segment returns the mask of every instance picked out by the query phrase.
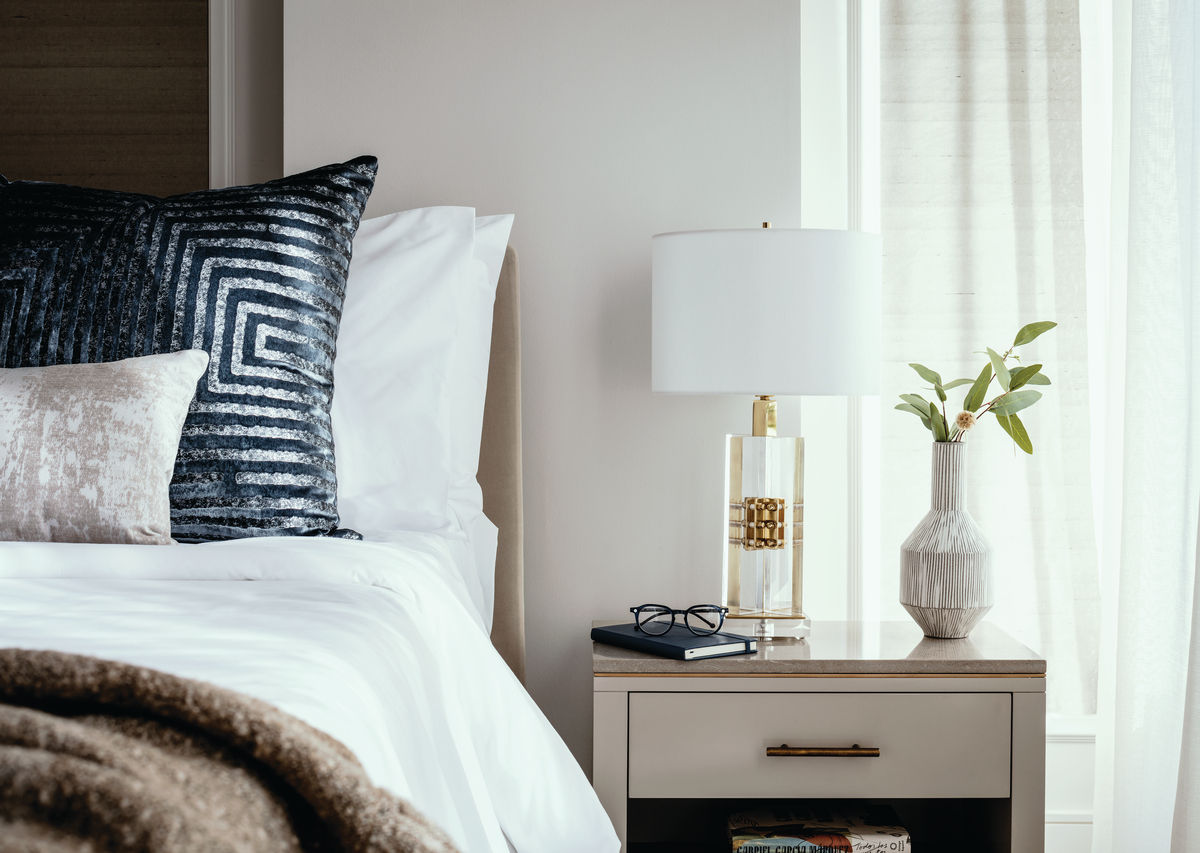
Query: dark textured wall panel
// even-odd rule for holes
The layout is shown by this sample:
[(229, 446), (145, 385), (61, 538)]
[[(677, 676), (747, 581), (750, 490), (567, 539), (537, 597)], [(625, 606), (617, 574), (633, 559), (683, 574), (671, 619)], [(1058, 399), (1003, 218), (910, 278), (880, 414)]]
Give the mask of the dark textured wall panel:
[(208, 18), (205, 0), (0, 0), (0, 172), (12, 179), (46, 180), (159, 195), (202, 189), (208, 185)]

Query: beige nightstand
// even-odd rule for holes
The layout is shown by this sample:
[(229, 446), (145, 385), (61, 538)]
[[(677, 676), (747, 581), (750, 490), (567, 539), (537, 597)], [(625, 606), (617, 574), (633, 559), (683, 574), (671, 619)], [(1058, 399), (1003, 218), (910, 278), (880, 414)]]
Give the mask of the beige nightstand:
[[(1045, 661), (992, 625), (983, 623), (967, 640), (927, 640), (913, 623), (815, 623), (809, 640), (759, 644), (759, 654), (689, 662), (670, 660), (594, 643), (594, 785), (628, 851), (728, 849), (722, 831), (727, 810), (741, 801), (767, 799), (869, 799), (891, 803), (911, 831), (915, 851), (983, 851), (987, 853), (1041, 853), (1044, 847)], [(851, 756), (767, 756), (768, 747), (851, 748)]]

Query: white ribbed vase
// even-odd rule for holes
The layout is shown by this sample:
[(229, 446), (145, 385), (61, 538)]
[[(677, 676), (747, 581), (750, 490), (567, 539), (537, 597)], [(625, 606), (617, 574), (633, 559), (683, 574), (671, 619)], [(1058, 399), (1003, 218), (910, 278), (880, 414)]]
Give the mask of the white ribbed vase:
[(933, 442), (930, 510), (901, 546), (900, 602), (928, 637), (937, 638), (965, 638), (992, 606), (990, 549), (978, 525), (965, 508), (967, 446), (961, 442)]

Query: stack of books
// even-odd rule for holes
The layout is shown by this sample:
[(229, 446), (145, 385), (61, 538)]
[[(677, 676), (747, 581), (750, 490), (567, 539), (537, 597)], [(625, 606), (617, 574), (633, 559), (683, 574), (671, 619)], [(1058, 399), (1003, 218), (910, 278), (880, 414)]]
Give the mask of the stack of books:
[(894, 812), (886, 806), (867, 804), (855, 805), (852, 809), (824, 810), (786, 803), (731, 814), (728, 823), (732, 850), (736, 853), (911, 853), (911, 841), (907, 830), (901, 826)]

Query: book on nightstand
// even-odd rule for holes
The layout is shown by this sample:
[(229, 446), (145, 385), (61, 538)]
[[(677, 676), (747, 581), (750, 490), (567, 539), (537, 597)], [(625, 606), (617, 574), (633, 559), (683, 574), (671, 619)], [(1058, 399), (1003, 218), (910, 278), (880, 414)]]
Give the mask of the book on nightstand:
[(782, 803), (774, 806), (730, 814), (729, 831), (732, 851), (736, 853), (910, 853), (911, 843), (908, 832), (900, 824), (894, 812), (886, 806), (870, 804), (856, 804), (853, 809), (835, 810), (814, 809), (803, 806)]
[(757, 649), (757, 640), (730, 634), (720, 633), (704, 636), (696, 636), (684, 626), (675, 625), (665, 634), (653, 635), (637, 630), (634, 623), (592, 628), (591, 640), (679, 660), (693, 660), (724, 656), (755, 653)]

